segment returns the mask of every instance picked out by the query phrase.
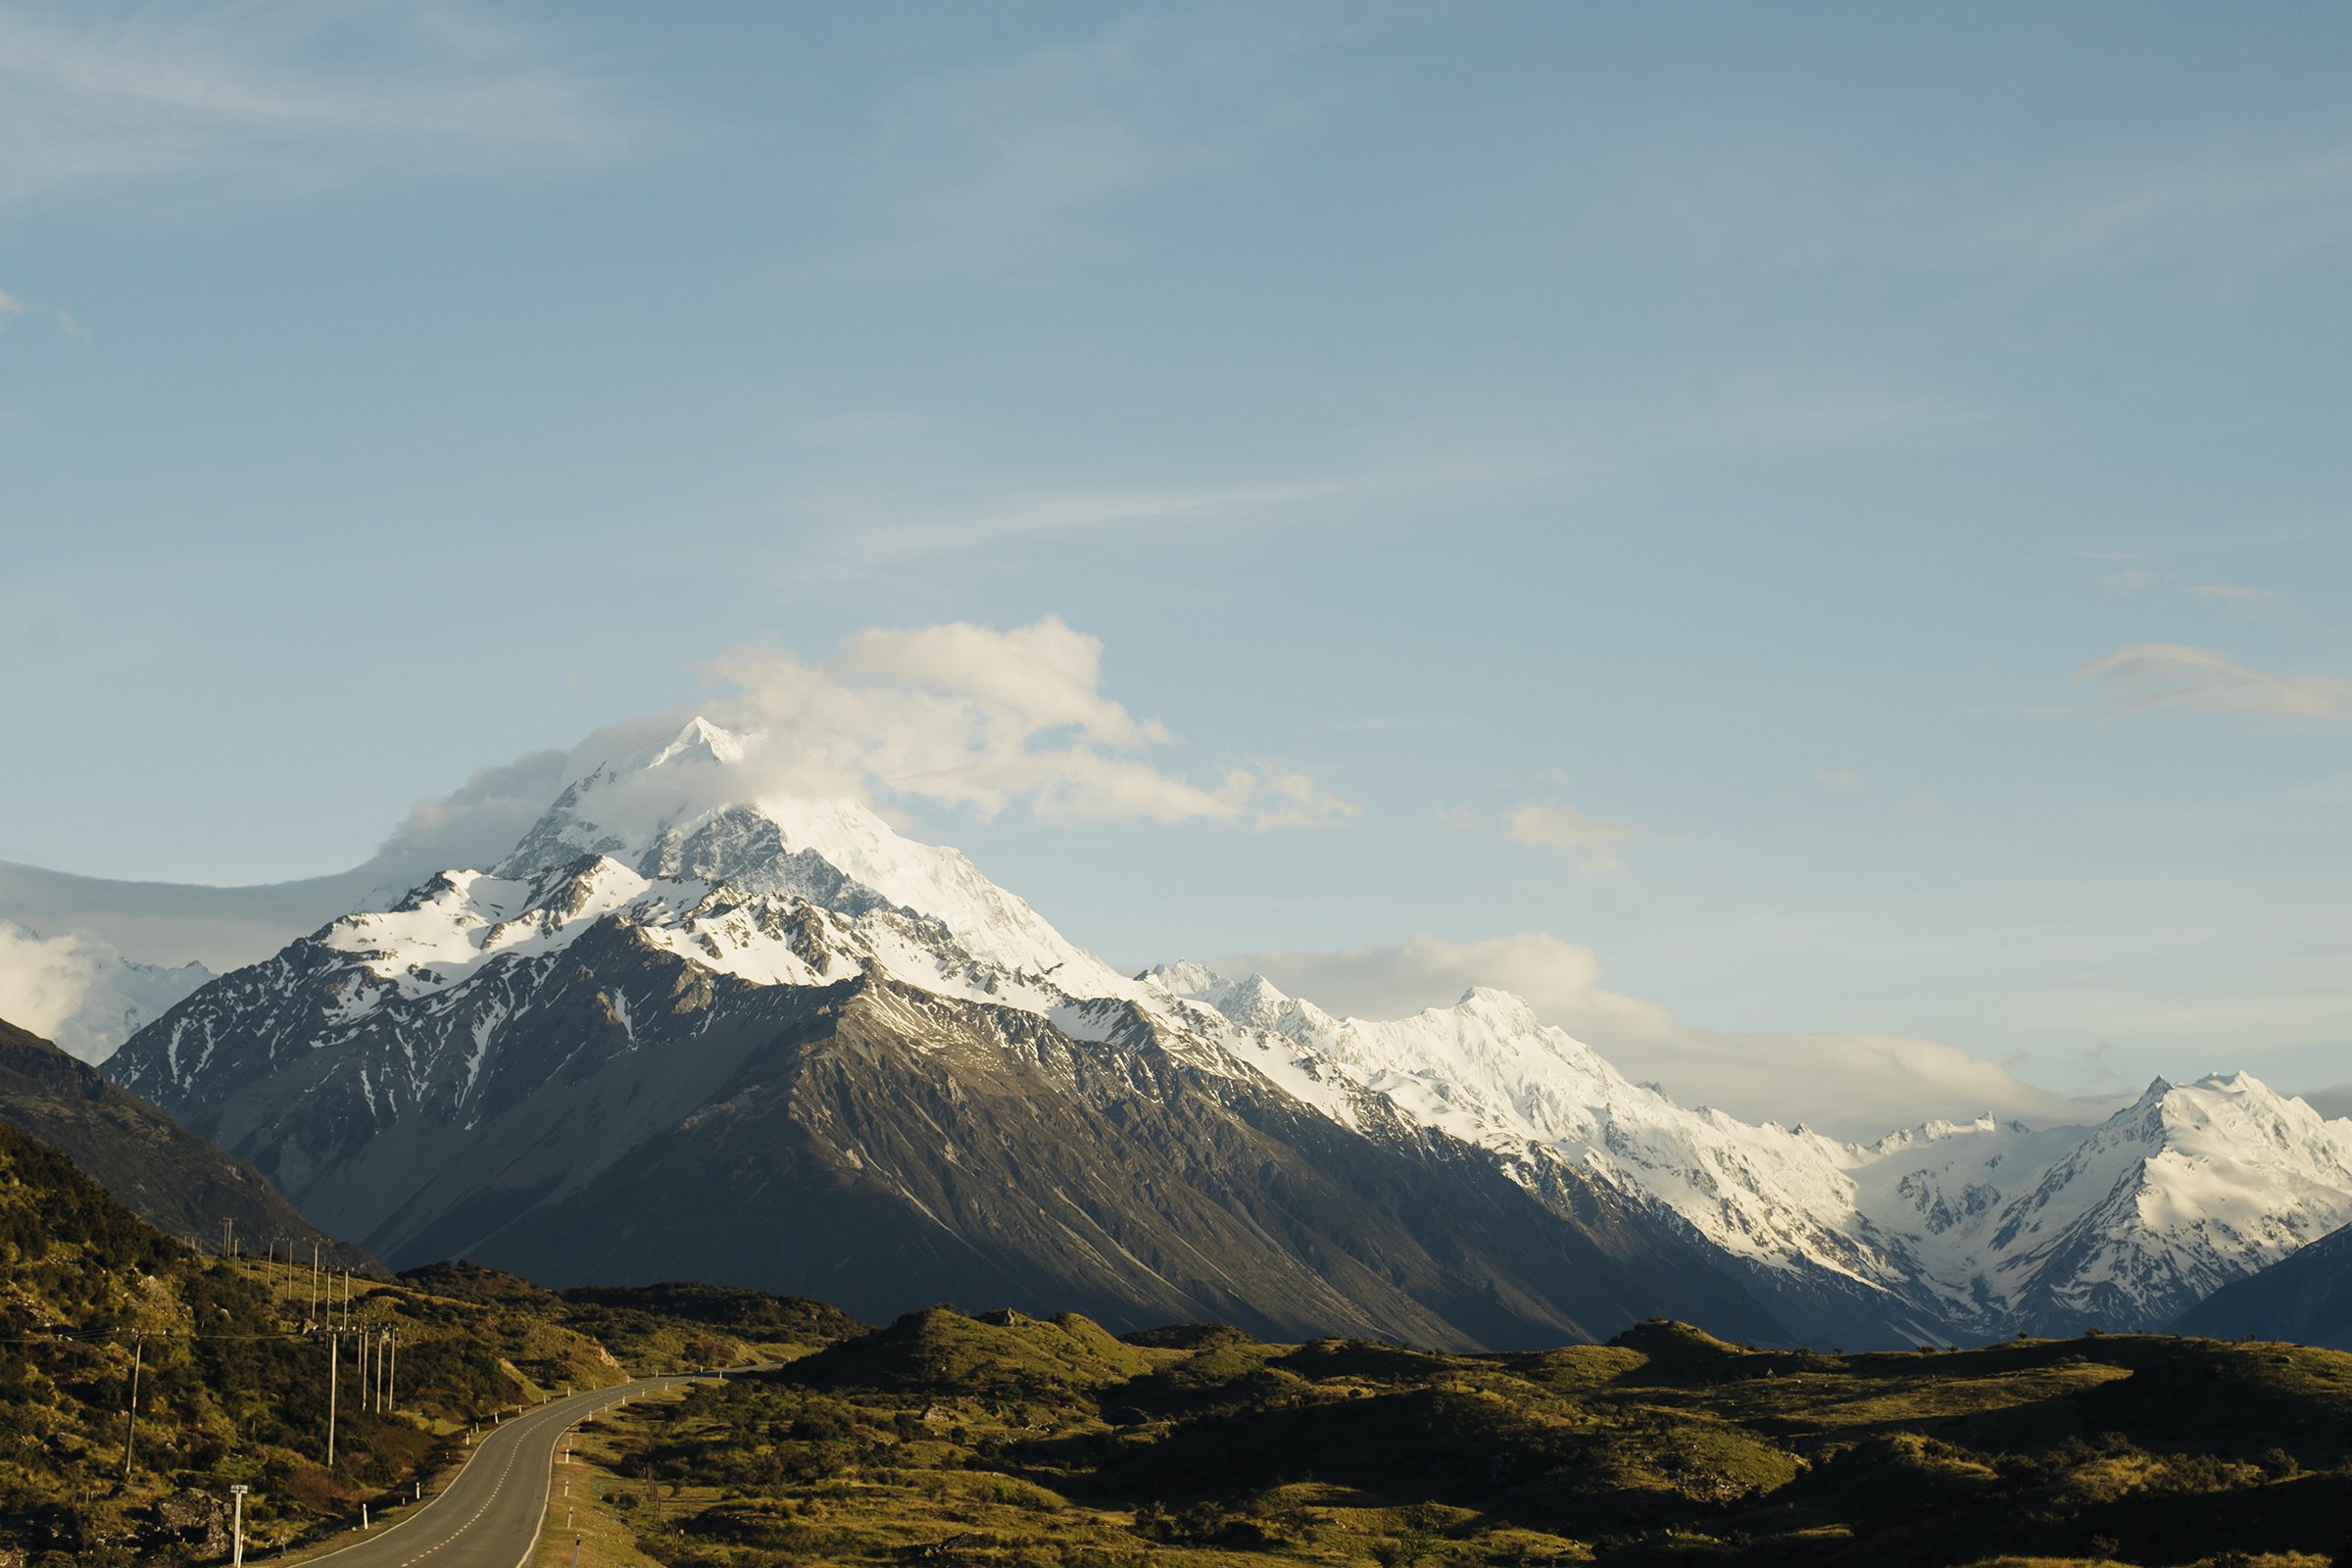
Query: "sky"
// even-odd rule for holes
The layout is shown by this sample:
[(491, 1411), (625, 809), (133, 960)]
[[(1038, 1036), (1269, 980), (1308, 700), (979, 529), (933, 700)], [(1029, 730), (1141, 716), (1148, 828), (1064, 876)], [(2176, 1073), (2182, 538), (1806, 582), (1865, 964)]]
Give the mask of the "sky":
[(1938, 1106), (1998, 1079), (2087, 1101), (2241, 1066), (2296, 1091), (2352, 1082), (2352, 15), (2335, 6), (953, 5), (0, 5), (0, 858), (92, 877), (268, 884), (359, 866), (473, 777), (537, 780), (589, 736), (731, 702), (807, 725), (812, 752), (896, 725), (859, 786), (1123, 966), (1192, 956), (1250, 964), (1343, 1011), (1401, 1010), (1502, 983), (1633, 1058), (1673, 1032), (1832, 1112), (1878, 1062), (1917, 1061)]

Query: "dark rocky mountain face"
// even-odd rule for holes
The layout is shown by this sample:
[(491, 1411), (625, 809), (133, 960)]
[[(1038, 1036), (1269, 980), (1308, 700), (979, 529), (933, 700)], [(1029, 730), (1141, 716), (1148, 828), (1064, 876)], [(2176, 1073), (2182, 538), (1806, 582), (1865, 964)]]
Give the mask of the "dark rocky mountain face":
[(2182, 1315), (2174, 1326), (2175, 1332), (2213, 1338), (2277, 1340), (2352, 1350), (2352, 1226), (2319, 1240), (2257, 1274), (2225, 1287)]
[(1786, 1334), (1700, 1248), (1652, 1232), (1603, 1190), (1584, 1183), (1587, 1212), (1574, 1218), (1541, 1204), (1484, 1152), (1396, 1119), (1352, 1133), (1249, 1085), (1188, 1064), (1151, 1043), (1081, 1043), (1027, 1012), (944, 999), (882, 982), (857, 987), (831, 1015), (831, 1029), (759, 1055), (706, 1106), (611, 1165), (595, 1182), (487, 1239), (484, 1250), (542, 1277), (648, 1278), (715, 1267), (767, 1289), (830, 1293), (852, 1312), (877, 1317), (927, 1300), (1003, 1303), (1037, 1312), (1072, 1305), (1119, 1328), (1216, 1317), (1290, 1336), (1338, 1331), (1430, 1343), (1524, 1346), (1593, 1337), (1655, 1311), (1690, 1311), (1756, 1339)]
[(360, 1268), (373, 1265), (365, 1252), (345, 1246), (308, 1220), (251, 1164), (178, 1124), (154, 1104), (117, 1086), (99, 1072), (45, 1040), (0, 1020), (0, 1119), (63, 1154), (133, 1213), (160, 1231), (214, 1250), (223, 1244), (223, 1221), (232, 1223), (236, 1245), (257, 1253), (279, 1243), (292, 1243), (307, 1261), (316, 1242), (325, 1257)]
[[(1462, 1346), (1524, 1346), (1602, 1336), (1644, 1316), (1669, 1313), (1767, 1341), (1787, 1334), (1700, 1243), (1663, 1233), (1568, 1168), (1556, 1178), (1573, 1200), (1545, 1204), (1502, 1171), (1494, 1155), (1390, 1116), (1350, 1131), (1271, 1089), (1187, 1062), (1137, 1013), (1101, 1041), (1079, 1041), (1036, 1013), (862, 977), (827, 986), (764, 986), (714, 973), (651, 943), (627, 915), (613, 914), (554, 955), (510, 958), (456, 990), (388, 1002), (330, 1051), (305, 1045), (344, 985), (336, 956), (301, 945), (198, 996), (125, 1053), (120, 1069), (262, 1163), (316, 1212), (402, 1265), (459, 1253), (553, 1284), (690, 1278), (824, 1297), (870, 1318), (937, 1300), (1090, 1311), (1120, 1327), (1213, 1316), (1280, 1334), (1355, 1333)], [(184, 1054), (203, 1040), (204, 1069), (172, 1076), (172, 1026)]]

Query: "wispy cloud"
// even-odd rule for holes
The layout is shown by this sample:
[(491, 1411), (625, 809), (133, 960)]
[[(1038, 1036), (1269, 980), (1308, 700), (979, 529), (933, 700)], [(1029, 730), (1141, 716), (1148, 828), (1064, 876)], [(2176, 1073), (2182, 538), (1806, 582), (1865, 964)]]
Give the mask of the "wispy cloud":
[(2228, 584), (2209, 583), (2191, 586), (2186, 590), (2190, 595), (2218, 606), (2248, 619), (2268, 620), (2280, 618), (2290, 613), (2294, 606), (2293, 596), (2281, 591)]
[(1512, 483), (1525, 475), (1518, 470), (1486, 470), (1446, 463), (1419, 467), (1386, 463), (1356, 471), (1196, 482), (1020, 487), (960, 474), (944, 487), (939, 481), (954, 469), (913, 465), (919, 491), (892, 495), (864, 470), (835, 491), (803, 490), (775, 504), (776, 513), (796, 518), (818, 543), (796, 558), (793, 571), (804, 580), (814, 570), (848, 578), (909, 560), (966, 556), (1025, 539), (1156, 529), (1169, 531), (1359, 518), (1368, 508), (1444, 487), (1457, 493), (1469, 486)]
[(2113, 711), (2174, 710), (2321, 722), (2352, 720), (2352, 679), (2319, 675), (2284, 675), (2250, 666), (2213, 650), (2179, 644), (2142, 644), (2124, 647), (2077, 670), (2076, 680), (2093, 685), (2101, 692), (2097, 706)]
[(1858, 792), (1867, 789), (1867, 782), (1859, 772), (1850, 767), (1816, 767), (1813, 771), (1814, 780), (1825, 787), (1847, 792)]
[(2058, 263), (2160, 254), (2221, 229), (2235, 241), (2296, 245), (2352, 234), (2352, 146), (2327, 145), (2262, 150), (2227, 149), (2122, 170), (2089, 172), (2055, 180), (1989, 223), (1986, 236), (2020, 258)]
[(1971, 445), (1996, 436), (2001, 425), (1997, 415), (1928, 393), (1894, 386), (1871, 375), (1811, 368), (1800, 371), (1751, 372), (1728, 378), (1719, 389), (1714, 407), (1702, 416), (1720, 442), (1731, 446), (1789, 450), (1861, 448), (1910, 450)]
[(77, 7), (44, 14), (0, 13), (0, 199), (167, 176), (317, 188), (383, 168), (471, 172), (518, 158), (609, 152), (625, 140), (631, 127), (589, 74), (558, 63), (543, 41), (451, 25), (451, 14), (411, 18), (397, 9), (355, 12), (295, 4), (266, 3), (180, 10)]
[(2141, 593), (2165, 581), (2165, 575), (2157, 570), (2141, 567), (2134, 567), (2100, 575), (2094, 579), (2094, 586), (2102, 593), (2117, 597), (2128, 597)]
[(892, 554), (975, 547), (1024, 535), (1064, 533), (1157, 524), (1205, 523), (1325, 498), (1374, 482), (1321, 479), (1249, 484), (1059, 490), (1016, 495), (996, 501), (866, 518), (853, 527), (858, 552)]
[(1631, 823), (1588, 817), (1578, 808), (1562, 800), (1524, 802), (1506, 814), (1501, 831), (1504, 839), (1552, 851), (1565, 857), (1582, 875), (1616, 874), (1624, 869), (1621, 848), (1640, 837), (1640, 829)]

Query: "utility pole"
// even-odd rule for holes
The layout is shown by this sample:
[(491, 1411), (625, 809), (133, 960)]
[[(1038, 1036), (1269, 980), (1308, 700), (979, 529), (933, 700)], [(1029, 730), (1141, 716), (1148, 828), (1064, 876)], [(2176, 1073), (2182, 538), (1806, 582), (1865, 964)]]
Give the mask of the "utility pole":
[(231, 1568), (242, 1568), (244, 1553), (244, 1544), (242, 1529), (242, 1507), (243, 1499), (249, 1489), (246, 1484), (232, 1484), (230, 1488), (234, 1509), (232, 1531), (232, 1557)]
[(143, 1338), (134, 1334), (134, 1362), (129, 1388), (129, 1395), (126, 1409), (126, 1425), (123, 1467), (123, 1482), (127, 1486), (132, 1472), (132, 1462), (135, 1440), (135, 1420), (139, 1382), (143, 1359)]
[(335, 1334), (330, 1328), (329, 1335), (330, 1349), (329, 1358), (329, 1407), (326, 1447), (326, 1468), (331, 1475), (334, 1466), (337, 1384), (339, 1368), (339, 1345)]
[(397, 1355), (399, 1337), (396, 1325), (391, 1332), (390, 1348), (391, 1355), (386, 1377), (386, 1403), (388, 1412), (396, 1414), (397, 1408), (396, 1389)]
[(315, 1238), (314, 1245), (314, 1264), (312, 1278), (311, 1300), (310, 1312), (308, 1321), (314, 1323), (318, 1320), (318, 1294), (319, 1254), (318, 1243)]

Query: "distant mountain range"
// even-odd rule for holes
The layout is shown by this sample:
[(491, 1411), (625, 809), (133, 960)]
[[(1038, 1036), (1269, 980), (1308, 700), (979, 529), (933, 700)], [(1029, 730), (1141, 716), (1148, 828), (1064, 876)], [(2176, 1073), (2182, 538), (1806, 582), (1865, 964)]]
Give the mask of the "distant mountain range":
[(402, 1264), (461, 1253), (556, 1283), (685, 1276), (825, 1297), (871, 1318), (933, 1300), (1087, 1310), (1116, 1325), (1221, 1316), (1268, 1333), (1352, 1332), (1475, 1347), (1605, 1335), (1646, 1315), (1674, 1315), (1739, 1338), (1866, 1346), (2156, 1325), (2352, 1219), (2352, 1129), (2241, 1074), (2150, 1090), (2096, 1128), (1935, 1123), (1861, 1145), (1674, 1104), (1497, 991), (1394, 1022), (1339, 1019), (1263, 982), (1178, 963), (1127, 977), (1079, 948), (954, 851), (907, 841), (860, 804), (760, 796), (746, 783), (745, 739), (697, 718), (665, 742), (587, 771), (494, 866), (443, 871), (386, 909), (351, 914), (202, 988), (132, 1037), (107, 1070), (268, 1172), (307, 1213)]

